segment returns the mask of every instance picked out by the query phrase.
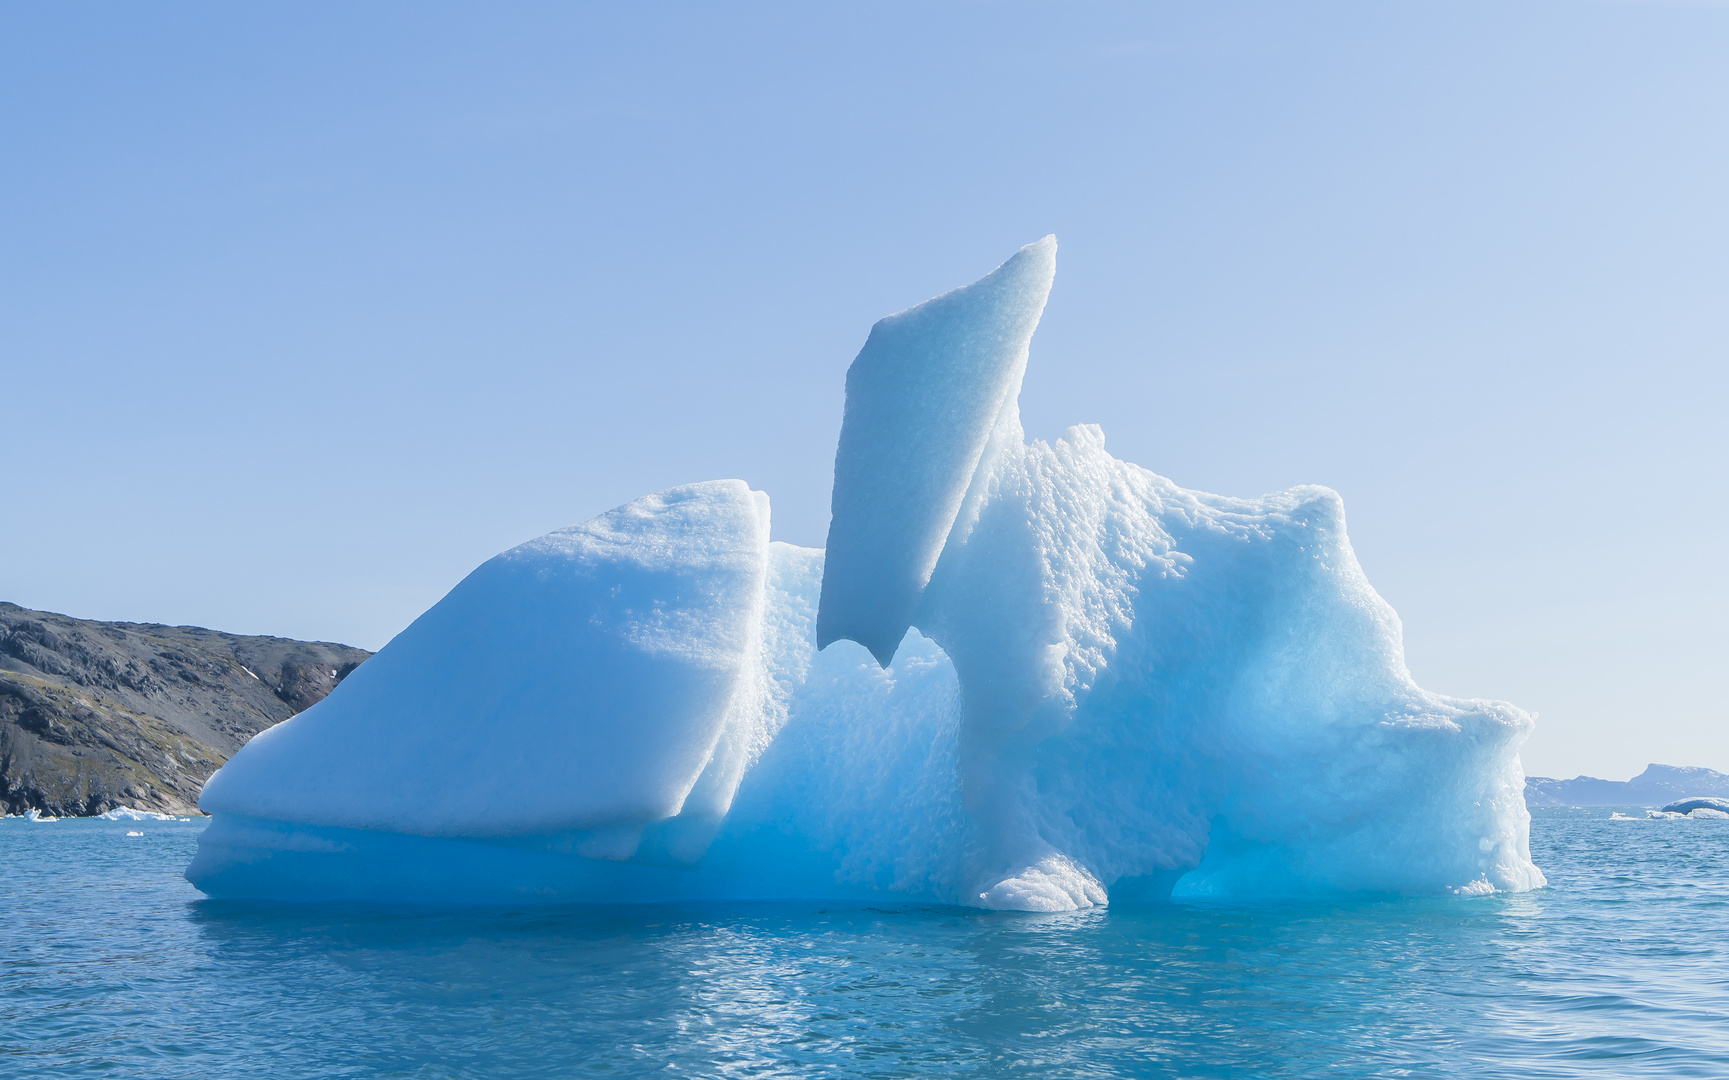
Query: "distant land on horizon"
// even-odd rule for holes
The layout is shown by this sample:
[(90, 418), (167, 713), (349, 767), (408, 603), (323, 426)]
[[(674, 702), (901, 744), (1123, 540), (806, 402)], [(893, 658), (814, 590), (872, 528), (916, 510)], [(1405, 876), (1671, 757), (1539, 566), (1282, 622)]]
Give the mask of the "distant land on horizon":
[[(194, 813), (201, 786), (248, 738), (320, 701), (371, 653), (343, 644), (232, 634), (197, 627), (86, 620), (0, 602), (0, 804), (9, 815), (35, 809), (56, 816), (91, 816), (122, 806), (182, 815)], [(1658, 806), (1687, 797), (1729, 797), (1729, 775), (1706, 768), (1652, 764), (1630, 781), (1526, 777), (1527, 806)]]
[(1660, 806), (1688, 797), (1729, 797), (1729, 775), (1702, 767), (1681, 767), (1652, 763), (1640, 774), (1627, 781), (1611, 781), (1581, 775), (1570, 780), (1531, 776), (1526, 777), (1525, 796), (1527, 806)]

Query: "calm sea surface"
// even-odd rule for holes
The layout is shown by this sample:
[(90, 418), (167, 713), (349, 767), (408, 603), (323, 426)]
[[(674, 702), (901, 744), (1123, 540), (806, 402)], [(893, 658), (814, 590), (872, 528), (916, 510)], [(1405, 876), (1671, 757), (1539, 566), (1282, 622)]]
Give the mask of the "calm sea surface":
[(1537, 810), (1531, 844), (1553, 885), (1535, 894), (1462, 900), (1362, 899), (1271, 906), (1121, 908), (1059, 917), (932, 908), (777, 904), (499, 910), (297, 907), (207, 902), (180, 878), (203, 823), (0, 820), (0, 1077), (272, 1077), (852, 1076), (1449, 1077), (1729, 1077), (1729, 820), (1616, 821), (1604, 810)]

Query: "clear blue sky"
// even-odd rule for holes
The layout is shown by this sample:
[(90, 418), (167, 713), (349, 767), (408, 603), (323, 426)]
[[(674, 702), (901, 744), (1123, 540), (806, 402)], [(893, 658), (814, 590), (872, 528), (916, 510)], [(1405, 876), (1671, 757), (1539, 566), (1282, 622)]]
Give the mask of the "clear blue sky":
[(673, 483), (738, 476), (771, 494), (779, 539), (822, 543), (845, 369), (874, 319), (979, 276), (1032, 238), (1060, 235), (1059, 273), (1022, 398), (1029, 433), (1049, 439), (1073, 421), (1101, 422), (1115, 453), (1193, 487), (1242, 496), (1312, 481), (1342, 492), (1361, 563), (1405, 621), (1409, 662), (1420, 683), (1445, 693), (1506, 698), (1540, 714), (1528, 771), (1627, 777), (1651, 760), (1729, 769), (1729, 578), (1724, 551), (1729, 465), (1729, 7), (1702, 3), (1357, 3), (760, 5), (6, 4), (0, 20), (0, 598), (85, 617), (173, 622), (380, 646), (478, 563), (504, 548)]

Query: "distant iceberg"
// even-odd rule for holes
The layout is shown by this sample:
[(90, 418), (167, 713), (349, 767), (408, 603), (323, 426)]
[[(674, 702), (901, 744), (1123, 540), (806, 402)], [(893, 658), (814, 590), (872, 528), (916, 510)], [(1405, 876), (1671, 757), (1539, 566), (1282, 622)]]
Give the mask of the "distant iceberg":
[(142, 811), (130, 807), (120, 806), (96, 816), (101, 819), (113, 821), (188, 821), (188, 818), (152, 811)]
[(1477, 895), (1544, 884), (1530, 857), (1519, 750), (1532, 720), (1510, 704), (1430, 695), (1409, 678), (1397, 616), (1368, 584), (1349, 545), (1338, 495), (1312, 486), (1245, 501), (1194, 492), (1108, 454), (1099, 427), (1075, 426), (1053, 443), (1025, 440), (1016, 405), (1032, 339), (1054, 276), (1056, 241), (1047, 236), (977, 283), (878, 322), (849, 372), (826, 553), (769, 541), (769, 499), (736, 479), (672, 488), (513, 549), (484, 564), (316, 706), (252, 739), (205, 787), (200, 806), (214, 815), (186, 877), (211, 896), (543, 902), (748, 898), (892, 898), (1021, 910), (1069, 910), (1123, 900), (1264, 897), (1355, 891)]
[(1709, 797), (1696, 797), (1679, 800), (1663, 806), (1659, 812), (1663, 814), (1672, 814), (1716, 818), (1729, 817), (1729, 799)]
[(1706, 797), (1696, 797), (1679, 800), (1668, 804), (1661, 808), (1662, 812), (1684, 814), (1701, 810), (1708, 810), (1723, 813), (1729, 813), (1729, 799)]

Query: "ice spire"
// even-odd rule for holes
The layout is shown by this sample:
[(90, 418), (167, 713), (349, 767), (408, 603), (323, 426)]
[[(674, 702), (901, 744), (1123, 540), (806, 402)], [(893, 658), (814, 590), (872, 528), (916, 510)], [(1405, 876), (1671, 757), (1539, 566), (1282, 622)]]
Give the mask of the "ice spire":
[(847, 374), (845, 412), (837, 450), (831, 524), (817, 625), (818, 648), (845, 637), (861, 643), (887, 668), (908, 627), (1000, 417), (1015, 407), (1031, 341), (1053, 282), (1057, 241), (1053, 234), (1028, 245), (984, 278), (877, 322)]

